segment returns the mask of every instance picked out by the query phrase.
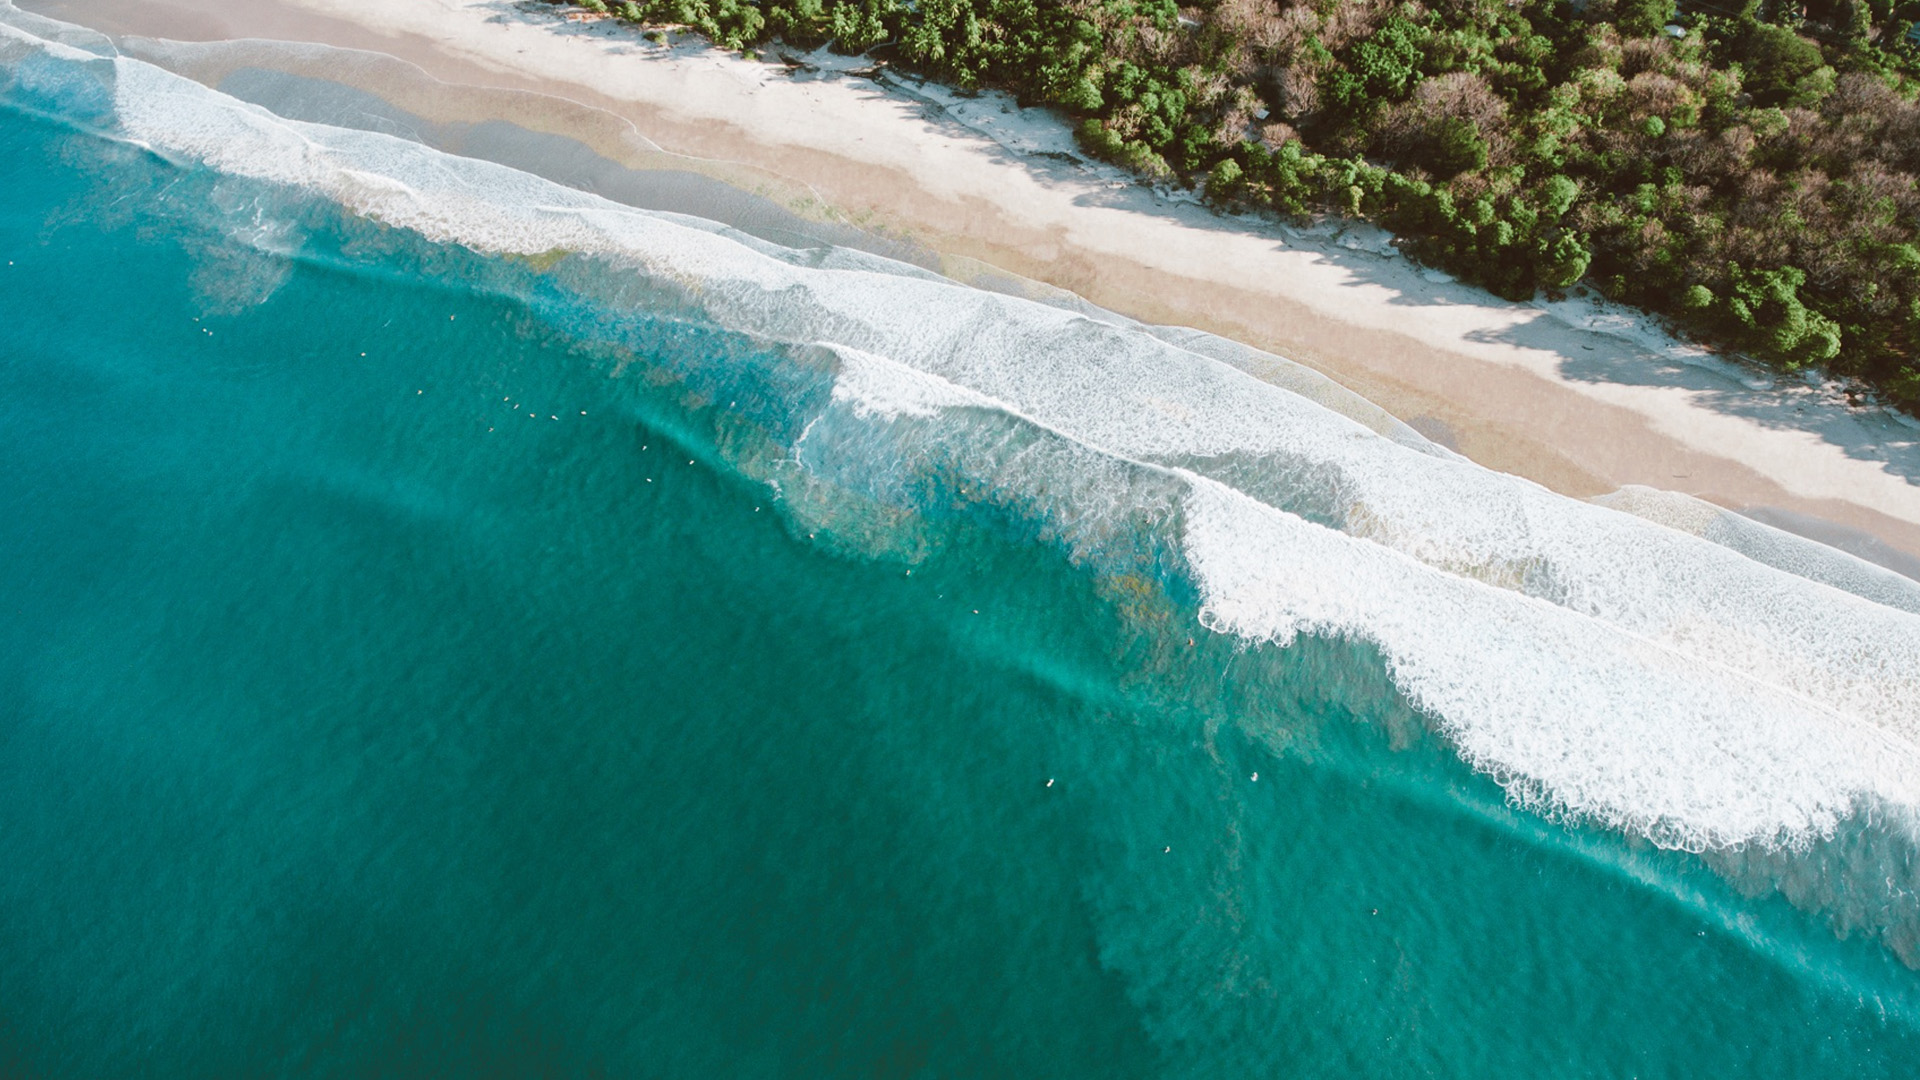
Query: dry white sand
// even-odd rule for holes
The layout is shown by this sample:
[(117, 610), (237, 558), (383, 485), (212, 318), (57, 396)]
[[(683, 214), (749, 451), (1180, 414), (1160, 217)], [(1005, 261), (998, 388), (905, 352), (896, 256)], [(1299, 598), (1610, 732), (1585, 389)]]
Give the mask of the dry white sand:
[[(1732, 508), (1775, 507), (1853, 528), (1909, 556), (1920, 556), (1920, 425), (1877, 408), (1852, 406), (1840, 388), (1794, 380), (1784, 385), (1666, 336), (1647, 320), (1582, 299), (1539, 305), (1509, 303), (1407, 263), (1373, 230), (1298, 232), (1269, 221), (1221, 217), (1179, 195), (1152, 191), (1078, 156), (1064, 123), (991, 94), (967, 100), (903, 80), (862, 77), (865, 62), (758, 63), (694, 46), (660, 47), (612, 20), (570, 19), (538, 0), (27, 0), (22, 6), (118, 34), (201, 41), (251, 37), (315, 42), (394, 54), (449, 84), (541, 92), (618, 114), (661, 149), (783, 176), (860, 223), (1064, 288), (1138, 319), (1206, 328), (1315, 366), (1476, 460), (1582, 497), (1634, 483), (1693, 494)], [(483, 105), (518, 123), (552, 123), (523, 95)]]

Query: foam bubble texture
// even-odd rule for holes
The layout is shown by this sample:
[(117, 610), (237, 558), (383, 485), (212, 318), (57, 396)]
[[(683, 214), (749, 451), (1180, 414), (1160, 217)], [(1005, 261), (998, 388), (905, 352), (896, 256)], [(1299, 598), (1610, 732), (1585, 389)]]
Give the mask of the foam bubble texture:
[(1785, 531), (1684, 494), (1630, 485), (1591, 501), (1708, 539), (1767, 565), (1847, 591), (1890, 607), (1920, 615), (1920, 582), (1827, 545)]
[[(436, 241), (497, 253), (577, 252), (597, 256), (713, 323), (778, 344), (835, 349), (840, 365), (836, 409), (861, 411), (864, 423), (927, 424), (946, 414), (997, 410), (1071, 441), (1084, 452), (1032, 460), (1078, 470), (1090, 459), (1178, 479), (1186, 492), (1176, 527), (1214, 629), (1280, 643), (1301, 632), (1340, 634), (1376, 643), (1402, 689), (1450, 735), (1465, 756), (1528, 801), (1636, 829), (1664, 844), (1697, 847), (1820, 834), (1861, 795), (1900, 805), (1920, 805), (1920, 618), (1699, 537), (1611, 509), (1567, 499), (1446, 453), (1324, 388), (1285, 389), (1211, 355), (1225, 348), (964, 286), (870, 256), (774, 248), (710, 224), (622, 207), (500, 166), (454, 158), (390, 136), (290, 122), (139, 62), (119, 57), (111, 71), (119, 133), (169, 157), (322, 195), (355, 212)], [(1070, 533), (1080, 492), (1127, 493), (1125, 484), (1080, 485), (1036, 468), (999, 474), (996, 483), (1037, 485), (1033, 505)], [(10, 32), (6, 65), (68, 66), (76, 84), (100, 76), (44, 44), (22, 60), (23, 31)], [(852, 443), (822, 438), (814, 454), (848, 453)]]
[(1696, 848), (1754, 838), (1787, 840), (1830, 832), (1852, 794), (1870, 794), (1905, 803), (1915, 796), (1910, 747), (1871, 726), (1757, 679), (1541, 600), (1440, 573), (1397, 552), (1301, 520), (1199, 476), (1187, 501), (1187, 549), (1204, 584), (1205, 618), (1215, 629), (1284, 643), (1300, 632), (1361, 637), (1380, 646), (1398, 683), (1417, 706), (1437, 718), (1471, 763), (1504, 779), (1527, 801), (1641, 832), (1664, 844)]

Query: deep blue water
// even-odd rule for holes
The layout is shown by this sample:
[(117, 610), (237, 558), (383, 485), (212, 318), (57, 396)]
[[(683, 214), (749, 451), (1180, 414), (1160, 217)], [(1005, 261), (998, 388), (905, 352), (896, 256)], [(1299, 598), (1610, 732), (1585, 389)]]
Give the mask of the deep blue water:
[[(1890, 1077), (1920, 1075), (1920, 980), (1873, 939), (1845, 939), (1775, 895), (1743, 897), (1696, 859), (1513, 810), (1403, 703), (1368, 645), (1306, 637), (1283, 649), (1197, 632), (1192, 593), (1175, 575), (1116, 575), (1040, 541), (1013, 510), (926, 506), (910, 557), (831, 536), (758, 466), (798, 400), (825, 399), (832, 380), (800, 358), (639, 299), (597, 331), (557, 280), (614, 272), (575, 258), (557, 269), (432, 245), (260, 184), (251, 187), (8, 109), (0, 119), (0, 875), (0, 1076), (1657, 1076)], [(294, 231), (244, 243), (228, 227), (251, 198)], [(713, 372), (747, 372), (724, 403)]]

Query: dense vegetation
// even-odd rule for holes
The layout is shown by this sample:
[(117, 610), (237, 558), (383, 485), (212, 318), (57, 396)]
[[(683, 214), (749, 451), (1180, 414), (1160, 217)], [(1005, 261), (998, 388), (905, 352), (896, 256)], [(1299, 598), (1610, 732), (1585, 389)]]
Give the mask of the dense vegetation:
[(1374, 219), (1403, 236), (1416, 256), (1516, 299), (1586, 280), (1609, 297), (1665, 313), (1696, 333), (1793, 371), (1811, 365), (1859, 378), (1911, 410), (1920, 402), (1920, 31), (1920, 0), (1718, 0), (1583, 0), (1209, 0), (1188, 8), (1167, 0), (718, 0), (647, 0), (618, 4), (610, 14), (637, 22), (694, 27), (727, 48), (746, 49), (770, 37), (875, 55), (964, 88), (997, 87), (1070, 113), (1087, 148), (1153, 178), (1201, 186), (1218, 203), (1298, 215), (1327, 210)]

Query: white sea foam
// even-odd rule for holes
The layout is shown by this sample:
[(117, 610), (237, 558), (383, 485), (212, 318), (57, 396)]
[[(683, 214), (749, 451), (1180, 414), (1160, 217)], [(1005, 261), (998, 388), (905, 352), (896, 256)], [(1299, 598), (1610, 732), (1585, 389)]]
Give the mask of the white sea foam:
[(876, 415), (889, 419), (905, 416), (932, 417), (949, 408), (965, 407), (998, 408), (1000, 403), (913, 368), (856, 349), (843, 347), (833, 350), (839, 361), (833, 399), (848, 404), (860, 415)]
[[(1299, 632), (1338, 634), (1376, 644), (1400, 687), (1450, 735), (1466, 758), (1530, 801), (1639, 830), (1663, 843), (1695, 847), (1818, 835), (1862, 798), (1920, 806), (1920, 618), (1655, 522), (1566, 498), (1460, 459), (1333, 394), (1302, 385), (1335, 409), (1248, 373), (1258, 365), (1224, 363), (1206, 343), (967, 287), (863, 255), (787, 251), (687, 219), (629, 209), (498, 166), (454, 158), (390, 136), (291, 122), (124, 57), (113, 62), (114, 98), (121, 133), (166, 155), (236, 176), (294, 186), (401, 229), (484, 252), (534, 254), (563, 250), (600, 256), (714, 323), (779, 344), (831, 347), (838, 356), (837, 406), (873, 423), (930, 424), (949, 411), (1000, 410), (1080, 449), (1033, 457), (995, 482), (1031, 485), (1056, 537), (1139, 487), (1090, 480), (1092, 472), (1143, 470), (1182, 489), (1179, 544), (1204, 596), (1206, 622), (1222, 632), (1283, 643)], [(852, 453), (853, 442), (822, 437), (812, 454)]]
[(1911, 747), (1868, 724), (1745, 674), (1541, 600), (1440, 573), (1393, 551), (1279, 512), (1223, 485), (1196, 476), (1187, 504), (1187, 547), (1204, 584), (1206, 621), (1224, 631), (1283, 643), (1302, 631), (1364, 638), (1382, 649), (1398, 683), (1416, 705), (1439, 719), (1470, 762), (1514, 784), (1521, 796), (1688, 847), (1739, 838), (1825, 834), (1849, 806), (1843, 792), (1907, 803), (1914, 796)]
[(1808, 579), (1824, 583), (1887, 606), (1920, 615), (1920, 582), (1825, 544), (1784, 531), (1688, 495), (1631, 485), (1591, 501), (1711, 540), (1765, 564)]

